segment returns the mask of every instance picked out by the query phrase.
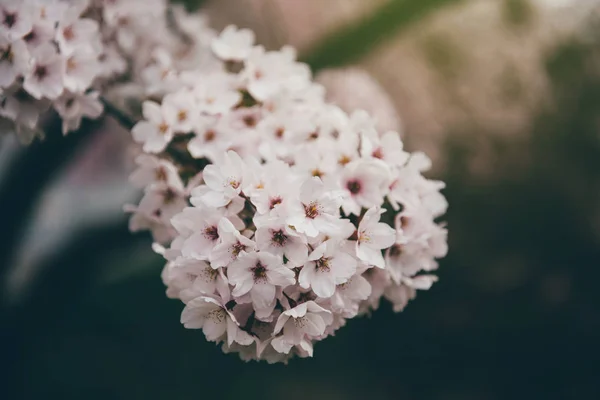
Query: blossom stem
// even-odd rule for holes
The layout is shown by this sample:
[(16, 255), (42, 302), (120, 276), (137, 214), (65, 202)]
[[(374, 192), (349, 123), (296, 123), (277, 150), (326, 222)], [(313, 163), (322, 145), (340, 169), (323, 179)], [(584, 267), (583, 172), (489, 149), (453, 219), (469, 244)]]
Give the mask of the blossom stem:
[(2, 228), (5, 233), (0, 241), (0, 285), (6, 285), (6, 276), (12, 265), (31, 218), (42, 195), (55, 177), (80, 149), (83, 144), (99, 131), (99, 122), (85, 121), (79, 130), (71, 133), (65, 137), (61, 134), (61, 119), (56, 116), (49, 123), (46, 130), (46, 140), (36, 142), (27, 148), (14, 160), (7, 170), (7, 174), (0, 185), (0, 208), (5, 211), (2, 223)]
[(112, 117), (121, 125), (128, 130), (132, 129), (136, 123), (136, 121), (124, 112), (104, 98), (100, 96), (99, 100), (103, 104), (106, 114)]

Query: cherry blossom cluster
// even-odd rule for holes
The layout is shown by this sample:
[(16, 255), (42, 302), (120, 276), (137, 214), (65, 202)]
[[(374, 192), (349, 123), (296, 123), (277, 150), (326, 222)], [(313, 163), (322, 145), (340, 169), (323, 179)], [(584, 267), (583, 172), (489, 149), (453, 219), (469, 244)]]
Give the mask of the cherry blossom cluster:
[(208, 41), (215, 33), (207, 27), (203, 18), (184, 11), (183, 7), (167, 7), (167, 0), (0, 0), (0, 121), (27, 143), (36, 135), (41, 135), (40, 120), (50, 108), (56, 111), (63, 121), (63, 134), (79, 128), (82, 118), (97, 118), (103, 113), (103, 106), (99, 96), (134, 99), (138, 103), (153, 95), (161, 95), (161, 85), (168, 85), (174, 69), (186, 62), (192, 66), (209, 60), (202, 60), (203, 55), (212, 56), (208, 48)]
[(295, 51), (287, 47), (275, 52), (254, 45), (253, 33), (230, 26), (209, 42), (214, 61), (174, 73), (161, 101), (143, 102), (143, 118), (132, 129), (133, 138), (143, 148), (131, 181), (145, 191), (139, 206), (129, 206), (131, 230), (151, 230), (156, 243), (153, 248), (168, 260), (162, 274), (169, 295), (186, 303), (180, 319), (186, 328), (203, 330), (207, 340), (222, 343), (224, 352), (238, 352), (243, 360), (262, 359), (271, 362), (285, 362), (294, 355), (312, 356), (314, 343), (331, 335), (351, 318), (372, 312), (384, 297), (400, 312), (418, 290), (427, 290), (437, 278), (430, 274), (447, 251), (445, 227), (435, 221), (446, 212), (447, 202), (440, 192), (444, 183), (427, 179), (421, 174), (430, 168), (430, 161), (423, 153), (406, 153), (398, 132), (377, 132), (376, 121), (360, 110), (350, 115), (324, 100), (324, 88), (312, 81), (309, 67), (296, 61)]

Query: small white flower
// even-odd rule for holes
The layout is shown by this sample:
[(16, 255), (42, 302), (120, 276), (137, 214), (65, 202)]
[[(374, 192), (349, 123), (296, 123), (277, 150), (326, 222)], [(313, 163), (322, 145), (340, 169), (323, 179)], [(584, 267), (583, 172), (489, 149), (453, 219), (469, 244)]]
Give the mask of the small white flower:
[(273, 334), (276, 335), (282, 332), (282, 334), (274, 338), (271, 343), (274, 349), (281, 353), (288, 354), (293, 346), (299, 346), (302, 344), (305, 350), (312, 352), (312, 347), (307, 339), (318, 337), (324, 333), (326, 328), (332, 321), (332, 317), (331, 312), (318, 305), (313, 301), (308, 301), (284, 312), (278, 318)]
[(300, 188), (300, 195), (298, 200), (295, 205), (291, 206), (290, 215), (287, 220), (287, 224), (293, 226), (298, 232), (303, 233), (310, 237), (315, 237), (320, 233), (333, 234), (339, 231), (339, 227), (337, 223), (339, 212), (339, 208), (342, 203), (342, 196), (338, 191), (327, 189), (319, 177), (315, 177), (305, 181)]
[(308, 247), (305, 240), (300, 235), (289, 228), (286, 224), (279, 220), (272, 220), (257, 229), (255, 236), (257, 245), (259, 250), (264, 251), (280, 256), (284, 256), (288, 259), (292, 266), (301, 266), (306, 262), (308, 255)]
[(6, 88), (12, 85), (17, 77), (28, 70), (29, 52), (25, 44), (22, 40), (11, 42), (6, 41), (0, 37), (0, 88)]
[(13, 41), (24, 37), (32, 29), (33, 16), (30, 11), (28, 2), (20, 0), (3, 0), (0, 6), (0, 35), (4, 36), (9, 41)]
[(130, 176), (130, 180), (135, 187), (139, 188), (143, 188), (157, 182), (163, 182), (179, 191), (184, 191), (184, 186), (178, 172), (177, 167), (167, 160), (158, 158), (152, 155), (142, 154), (137, 157), (135, 161), (138, 167)]
[(389, 172), (382, 164), (376, 162), (362, 161), (356, 161), (347, 164), (341, 174), (340, 183), (341, 187), (345, 189), (347, 195), (342, 206), (345, 213), (359, 215), (362, 208), (369, 208), (381, 205), (390, 181)]
[(207, 187), (211, 190), (207, 191), (201, 187), (192, 191), (192, 203), (196, 205), (198, 201), (209, 207), (223, 207), (240, 194), (244, 181), (245, 163), (235, 151), (229, 151), (224, 157), (222, 162), (219, 167), (211, 164), (204, 168), (203, 177)]
[(70, 131), (74, 131), (80, 127), (82, 118), (85, 117), (93, 119), (98, 118), (103, 112), (103, 104), (98, 100), (99, 92), (92, 91), (86, 94), (72, 93), (68, 92), (59, 97), (54, 104), (56, 110), (63, 120), (62, 129), (64, 134)]
[(363, 217), (358, 227), (356, 247), (356, 253), (359, 259), (371, 265), (381, 268), (385, 268), (385, 262), (381, 250), (392, 246), (396, 240), (396, 231), (387, 224), (379, 222), (381, 214), (386, 211), (374, 206), (368, 210)]
[(187, 329), (202, 329), (205, 335), (207, 340), (216, 342), (224, 340), (230, 345), (234, 342), (244, 345), (248, 345), (253, 342), (253, 338), (245, 332), (241, 330), (235, 318), (220, 301), (212, 297), (204, 296), (200, 296), (188, 302), (181, 315), (181, 322)]
[(211, 46), (214, 53), (220, 58), (224, 60), (238, 61), (242, 61), (250, 55), (255, 38), (254, 33), (248, 29), (239, 29), (232, 25), (228, 25), (217, 38), (213, 39)]
[(219, 222), (218, 231), (220, 242), (213, 250), (210, 255), (210, 261), (213, 268), (225, 267), (237, 260), (239, 256), (245, 253), (251, 252), (256, 249), (256, 244), (251, 240), (242, 235), (228, 219), (222, 218)]
[(286, 287), (295, 283), (294, 271), (284, 266), (280, 257), (264, 252), (253, 252), (242, 255), (228, 267), (227, 271), (229, 282), (235, 286), (232, 292), (233, 297), (239, 297), (249, 293), (251, 297), (253, 305), (259, 318), (263, 318), (270, 315), (275, 305), (275, 297), (277, 287)]
[(32, 53), (31, 65), (25, 76), (23, 85), (24, 89), (36, 99), (40, 99), (44, 97), (51, 99), (55, 99), (60, 96), (64, 89), (63, 82), (63, 77), (65, 70), (65, 65), (64, 60), (57, 52), (53, 44), (47, 43), (35, 49)]
[(164, 150), (167, 145), (173, 138), (173, 130), (166, 120), (160, 105), (151, 101), (145, 101), (143, 104), (143, 112), (144, 120), (140, 121), (133, 127), (132, 132), (133, 139), (137, 142), (142, 143), (144, 151), (151, 153), (158, 153)]
[(329, 298), (334, 294), (336, 285), (342, 284), (346, 282), (353, 276), (356, 271), (357, 265), (356, 259), (344, 251), (335, 243), (331, 241), (326, 241), (319, 246), (308, 256), (308, 261), (303, 267), (298, 278), (300, 286), (306, 289), (310, 287), (318, 297)]
[(97, 54), (89, 52), (85, 50), (76, 50), (73, 52), (66, 58), (65, 65), (64, 84), (65, 88), (73, 92), (83, 92), (90, 87), (92, 83), (100, 71), (100, 66)]
[(175, 132), (184, 133), (191, 132), (195, 124), (198, 111), (192, 93), (184, 91), (170, 94), (164, 97), (162, 104), (162, 108), (165, 119)]

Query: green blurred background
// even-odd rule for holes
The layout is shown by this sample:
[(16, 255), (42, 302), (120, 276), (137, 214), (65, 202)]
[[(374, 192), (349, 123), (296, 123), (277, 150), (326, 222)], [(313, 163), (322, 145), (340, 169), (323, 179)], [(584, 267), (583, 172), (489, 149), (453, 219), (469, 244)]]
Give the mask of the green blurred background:
[[(24, 184), (3, 193), (21, 200), (19, 212), (3, 209), (3, 222), (9, 226), (14, 216), (34, 216), (26, 229), (2, 233), (5, 244), (26, 241), (18, 263), (2, 266), (3, 285), (0, 356), (3, 365), (1, 399), (445, 399), (600, 399), (600, 297), (594, 285), (600, 280), (600, 2), (593, 0), (209, 0), (188, 2), (190, 7), (203, 7), (216, 29), (231, 23), (256, 29), (259, 41), (274, 49), (291, 42), (314, 70), (355, 65), (369, 72), (385, 88), (402, 119), (407, 147), (431, 153), (436, 167), (430, 176), (447, 181), (450, 254), (440, 263), (440, 281), (397, 315), (385, 303), (372, 317), (352, 320), (333, 337), (316, 345), (314, 359), (296, 359), (286, 366), (242, 362), (234, 355), (225, 355), (197, 331), (186, 330), (178, 323), (182, 304), (166, 298), (160, 276), (161, 260), (151, 252), (147, 235), (130, 235), (120, 207), (130, 194), (121, 191), (128, 163), (114, 157), (129, 142), (115, 127), (89, 127), (92, 139), (69, 138), (22, 150), (1, 165), (0, 185), (6, 185), (16, 164)], [(64, 239), (43, 246), (37, 244), (60, 236)]]

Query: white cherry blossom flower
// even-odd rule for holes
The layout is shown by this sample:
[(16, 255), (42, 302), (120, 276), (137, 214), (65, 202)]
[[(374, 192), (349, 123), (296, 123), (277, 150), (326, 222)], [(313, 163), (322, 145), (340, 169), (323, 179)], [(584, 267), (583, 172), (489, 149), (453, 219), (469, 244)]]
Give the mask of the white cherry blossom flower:
[(290, 215), (287, 220), (288, 224), (294, 227), (296, 231), (303, 233), (310, 237), (315, 237), (321, 232), (332, 234), (336, 233), (340, 227), (336, 224), (339, 213), (339, 208), (342, 203), (342, 197), (340, 192), (335, 190), (328, 190), (319, 177), (315, 177), (305, 181), (300, 188), (300, 193), (298, 201), (291, 208)]
[(342, 284), (346, 282), (356, 273), (357, 263), (356, 259), (349, 254), (343, 251), (332, 241), (328, 241), (323, 243), (318, 247), (309, 255), (308, 260), (300, 272), (298, 280), (301, 287), (306, 289), (310, 287), (318, 297), (329, 298), (334, 294), (336, 285)]
[(30, 9), (30, 5), (28, 2), (19, 0), (3, 0), (0, 4), (0, 35), (4, 36), (8, 41), (12, 41), (23, 38), (32, 29), (33, 16)]
[(181, 322), (187, 329), (202, 329), (208, 341), (217, 341), (224, 340), (230, 345), (234, 342), (244, 345), (248, 345), (253, 342), (253, 338), (245, 332), (241, 330), (235, 318), (220, 301), (215, 298), (206, 296), (200, 296), (188, 302), (181, 315)]
[(168, 123), (159, 104), (151, 101), (147, 101), (143, 103), (143, 115), (145, 119), (137, 123), (132, 130), (132, 136), (135, 141), (143, 144), (144, 151), (151, 153), (158, 153), (163, 151), (174, 135), (172, 127)]
[(279, 352), (287, 354), (295, 346), (300, 346), (312, 355), (312, 345), (308, 340), (319, 336), (324, 333), (326, 328), (332, 321), (332, 317), (331, 312), (318, 305), (313, 300), (305, 303), (300, 304), (295, 307), (284, 312), (278, 318), (273, 334), (276, 335), (282, 332), (282, 334), (274, 338), (271, 343), (274, 349)]
[(31, 96), (37, 99), (44, 97), (51, 99), (55, 99), (60, 96), (64, 89), (63, 82), (63, 77), (65, 69), (65, 63), (63, 58), (59, 55), (54, 47), (49, 43), (38, 47), (31, 53), (32, 57), (31, 64), (25, 76), (23, 86)]
[(250, 54), (255, 38), (254, 32), (248, 29), (239, 29), (232, 25), (228, 25), (221, 33), (211, 44), (212, 49), (218, 57), (224, 60), (241, 61), (247, 58)]
[(265, 317), (270, 315), (275, 304), (276, 287), (284, 287), (295, 284), (294, 272), (290, 269), (284, 266), (281, 258), (265, 252), (253, 252), (242, 255), (227, 268), (229, 282), (235, 286), (232, 292), (233, 297), (239, 297), (249, 293), (251, 297), (253, 305), (259, 318)]
[(209, 207), (223, 207), (240, 194), (244, 183), (244, 178), (245, 164), (236, 152), (230, 150), (225, 156), (223, 162), (220, 167), (209, 165), (204, 169), (203, 178), (210, 191), (200, 190), (196, 190), (192, 191), (192, 202), (200, 201)]
[(380, 268), (385, 268), (385, 262), (381, 250), (392, 246), (396, 241), (396, 231), (387, 224), (379, 222), (381, 214), (386, 211), (374, 206), (368, 210), (363, 217), (358, 227), (356, 246), (356, 253), (358, 258), (370, 265), (373, 265)]
[(266, 223), (256, 230), (255, 236), (258, 249), (281, 257), (285, 256), (293, 266), (301, 266), (306, 262), (308, 255), (308, 247), (306, 241), (296, 232), (291, 229), (281, 220), (274, 219)]
[(229, 265), (240, 257), (240, 255), (254, 251), (257, 248), (255, 242), (242, 235), (235, 227), (232, 222), (226, 218), (222, 218), (219, 222), (218, 226), (218, 230), (220, 242), (212, 251), (209, 258), (213, 268), (224, 267)]

